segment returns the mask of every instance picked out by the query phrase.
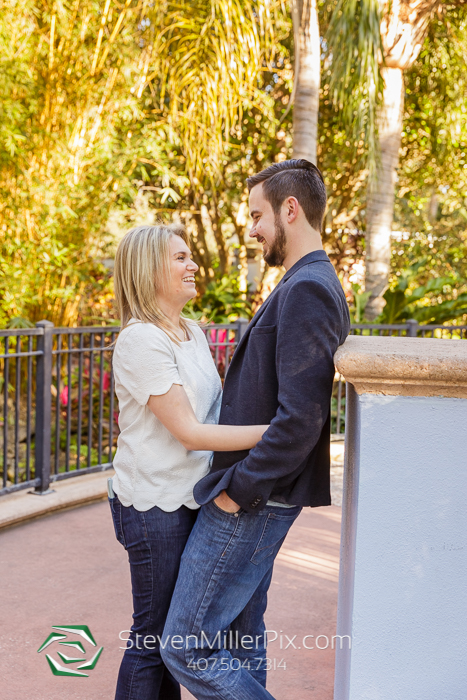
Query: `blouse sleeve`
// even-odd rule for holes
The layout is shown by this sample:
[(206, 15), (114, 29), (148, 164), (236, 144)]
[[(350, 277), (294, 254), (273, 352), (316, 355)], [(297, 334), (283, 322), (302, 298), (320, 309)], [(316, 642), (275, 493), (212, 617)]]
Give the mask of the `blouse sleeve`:
[(118, 375), (118, 380), (122, 385), (140, 405), (146, 405), (151, 395), (162, 395), (168, 392), (173, 384), (183, 385), (177, 367), (173, 350), (169, 339), (163, 331), (149, 324), (137, 324), (129, 328), (126, 337), (122, 339), (121, 345), (117, 342), (114, 358), (114, 366)]

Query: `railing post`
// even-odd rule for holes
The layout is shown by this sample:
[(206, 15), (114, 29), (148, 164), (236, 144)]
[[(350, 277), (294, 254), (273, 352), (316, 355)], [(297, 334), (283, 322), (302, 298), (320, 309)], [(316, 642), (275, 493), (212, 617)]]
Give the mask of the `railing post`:
[(53, 335), (54, 323), (45, 320), (37, 323), (36, 327), (43, 328), (44, 334), (38, 337), (37, 349), (42, 352), (37, 357), (36, 386), (35, 444), (35, 477), (40, 479), (40, 483), (31, 494), (44, 495), (54, 492), (49, 488), (51, 461), (51, 410), (52, 404), (51, 395), (52, 373), (52, 359)]
[(237, 321), (237, 327), (238, 331), (237, 344), (238, 344), (244, 335), (249, 324), (248, 320), (242, 317), (239, 317)]
[(407, 337), (417, 337), (418, 335), (418, 328), (419, 324), (417, 320), (412, 319), (408, 319), (410, 320), (407, 320)]

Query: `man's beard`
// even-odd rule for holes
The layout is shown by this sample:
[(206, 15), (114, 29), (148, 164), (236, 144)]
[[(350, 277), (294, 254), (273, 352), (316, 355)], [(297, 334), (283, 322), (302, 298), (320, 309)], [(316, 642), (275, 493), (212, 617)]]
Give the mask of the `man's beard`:
[(275, 237), (273, 242), (266, 253), (264, 255), (264, 259), (267, 264), (272, 267), (278, 267), (282, 266), (286, 256), (286, 243), (287, 243), (285, 230), (279, 215), (275, 215)]

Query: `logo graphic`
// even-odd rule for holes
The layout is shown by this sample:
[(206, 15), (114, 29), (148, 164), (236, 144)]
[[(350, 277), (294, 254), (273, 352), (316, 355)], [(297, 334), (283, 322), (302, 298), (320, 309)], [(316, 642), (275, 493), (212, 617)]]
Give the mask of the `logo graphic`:
[[(74, 668), (66, 667), (62, 665), (48, 654), (45, 655), (51, 670), (54, 675), (59, 676), (80, 676), (89, 677), (89, 673), (83, 671), (90, 671), (94, 669), (103, 650), (103, 646), (88, 660), (82, 656), (86, 654), (86, 649), (82, 642), (78, 639), (67, 639), (68, 634), (79, 636), (94, 647), (97, 646), (95, 641), (88, 626), (82, 625), (69, 625), (67, 626), (52, 626), (52, 629), (57, 631), (50, 634), (38, 650), (38, 654), (55, 642), (64, 647), (63, 650), (57, 650), (58, 656), (63, 663), (67, 665), (72, 664), (79, 664)], [(80, 652), (81, 656), (77, 656), (76, 651)], [(68, 656), (65, 651), (69, 654), (73, 654), (73, 656)]]

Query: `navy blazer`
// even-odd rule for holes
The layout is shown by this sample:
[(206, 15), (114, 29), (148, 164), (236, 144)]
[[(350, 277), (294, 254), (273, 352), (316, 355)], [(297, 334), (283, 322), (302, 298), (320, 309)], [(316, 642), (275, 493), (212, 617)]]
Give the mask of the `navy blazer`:
[(350, 331), (349, 311), (343, 290), (332, 264), (324, 251), (318, 250), (303, 257), (289, 269), (250, 323), (233, 356), (225, 382), (219, 423), (230, 425), (271, 424), (261, 441), (250, 451), (215, 452), (210, 473), (196, 484), (194, 491), (196, 501), (202, 505), (215, 498), (223, 490), (246, 511), (255, 512), (265, 506), (268, 499), (293, 505), (306, 506), (330, 505), (330, 405), (334, 374), (333, 356)]

